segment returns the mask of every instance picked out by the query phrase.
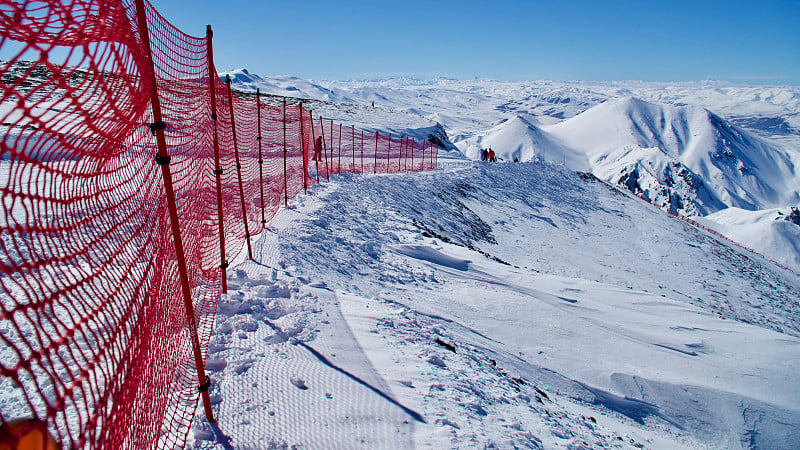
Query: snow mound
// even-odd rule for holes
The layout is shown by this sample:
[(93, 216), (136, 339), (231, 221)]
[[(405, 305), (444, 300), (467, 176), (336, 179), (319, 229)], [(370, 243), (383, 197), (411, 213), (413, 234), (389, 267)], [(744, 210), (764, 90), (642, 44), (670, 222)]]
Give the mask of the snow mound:
[(579, 170), (587, 170), (589, 166), (587, 158), (583, 155), (571, 149), (543, 130), (528, 117), (519, 115), (499, 124), (482, 135), (463, 141), (459, 146), (470, 159), (479, 159), (481, 149), (490, 148), (496, 152), (499, 161), (509, 161), (528, 162), (536, 160), (542, 160), (559, 163), (564, 163)]

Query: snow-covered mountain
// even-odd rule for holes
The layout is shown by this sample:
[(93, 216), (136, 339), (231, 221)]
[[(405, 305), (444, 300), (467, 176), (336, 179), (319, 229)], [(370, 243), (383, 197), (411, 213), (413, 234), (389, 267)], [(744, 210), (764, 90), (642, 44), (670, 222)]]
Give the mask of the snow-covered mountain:
[(782, 148), (736, 127), (704, 108), (653, 104), (633, 97), (625, 97), (606, 101), (574, 117), (553, 125), (537, 125), (519, 115), (464, 143), (467, 155), (474, 158), (480, 148), (491, 146), (499, 156), (507, 161), (515, 160), (528, 161), (536, 157), (555, 162), (563, 162), (574, 169), (592, 172), (600, 178), (625, 187), (638, 195), (643, 195), (658, 204), (680, 212), (704, 215), (730, 206), (753, 210), (800, 203), (800, 184), (791, 155)]
[[(360, 103), (389, 114), (407, 114), (439, 124), (449, 140), (468, 158), (479, 159), (479, 149), (490, 146), (505, 161), (541, 159), (592, 173), (605, 181), (620, 185), (664, 208), (690, 215), (705, 215), (726, 209), (753, 211), (800, 206), (800, 88), (788, 86), (753, 87), (719, 82), (675, 83), (616, 82), (594, 83), (539, 81), (533, 82), (503, 82), (492, 80), (462, 81), (442, 78), (430, 80), (398, 79), (304, 82), (288, 77), (260, 77), (242, 82), (243, 87), (252, 88), (258, 85), (277, 94)], [(766, 239), (747, 239), (752, 248), (772, 256), (772, 247), (760, 243), (780, 240), (772, 226), (762, 230), (770, 236)], [(732, 231), (735, 225), (722, 227), (730, 237), (743, 235)], [(783, 262), (786, 255), (773, 255)], [(411, 131), (425, 127), (410, 126)]]

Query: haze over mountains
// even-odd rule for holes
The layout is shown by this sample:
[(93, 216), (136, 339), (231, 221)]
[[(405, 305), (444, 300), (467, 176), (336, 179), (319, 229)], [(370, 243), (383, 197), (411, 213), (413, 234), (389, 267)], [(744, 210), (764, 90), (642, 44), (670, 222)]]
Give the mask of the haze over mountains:
[[(347, 108), (335, 107), (320, 113), (360, 125), (371, 124), (375, 130), (392, 123), (397, 132), (409, 133), (423, 139), (440, 123), (457, 153), (478, 160), (481, 149), (491, 147), (503, 162), (543, 160), (594, 174), (598, 178), (623, 187), (661, 207), (691, 216), (707, 216), (707, 225), (780, 262), (800, 269), (800, 253), (792, 246), (778, 246), (775, 242), (800, 242), (800, 226), (788, 226), (775, 219), (790, 217), (793, 207), (800, 206), (800, 87), (753, 87), (714, 82), (672, 84), (632, 82), (609, 83), (461, 81), (447, 79), (421, 80), (399, 78), (382, 80), (314, 82), (289, 76), (261, 77), (242, 69), (230, 72), (236, 85), (243, 89), (260, 88), (262, 92), (366, 107), (348, 118)], [(724, 224), (714, 220), (726, 216)]]

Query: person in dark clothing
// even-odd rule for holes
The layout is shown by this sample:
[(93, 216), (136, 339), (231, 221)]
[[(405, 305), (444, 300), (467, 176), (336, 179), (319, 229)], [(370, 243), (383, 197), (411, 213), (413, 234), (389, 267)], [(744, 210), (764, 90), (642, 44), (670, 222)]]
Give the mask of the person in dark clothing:
[(318, 136), (315, 142), (313, 158), (314, 161), (322, 161), (322, 146), (323, 148), (322, 136)]
[(485, 149), (481, 149), (481, 161), (487, 161), (488, 159), (488, 151)]

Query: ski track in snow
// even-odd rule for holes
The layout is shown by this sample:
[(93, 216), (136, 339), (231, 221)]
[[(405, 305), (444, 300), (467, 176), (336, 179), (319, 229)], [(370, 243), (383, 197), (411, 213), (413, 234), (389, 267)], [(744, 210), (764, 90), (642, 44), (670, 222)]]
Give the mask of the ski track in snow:
[(193, 448), (633, 448), (788, 448), (800, 439), (800, 413), (794, 400), (800, 396), (800, 318), (796, 313), (800, 277), (709, 236), (605, 184), (551, 164), (486, 165), (443, 160), (440, 169), (424, 173), (369, 176), (341, 175), (293, 200), (255, 240), (255, 261), (237, 260), (229, 274), (229, 294), (222, 297), (208, 360), (218, 424), (210, 425), (199, 414), (193, 429)]

